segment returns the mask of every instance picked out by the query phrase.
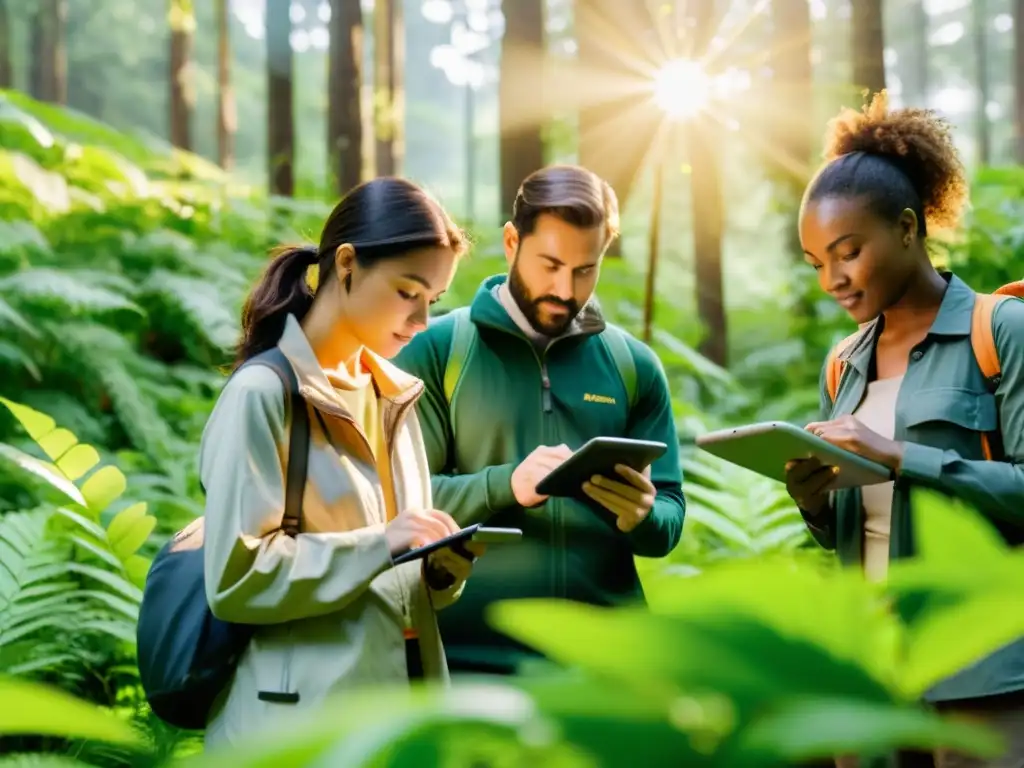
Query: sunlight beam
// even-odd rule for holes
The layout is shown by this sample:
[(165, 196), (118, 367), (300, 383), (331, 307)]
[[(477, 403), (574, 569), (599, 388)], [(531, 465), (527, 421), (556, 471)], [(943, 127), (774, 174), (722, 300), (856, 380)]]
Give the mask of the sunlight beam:
[(685, 59), (677, 59), (667, 63), (655, 73), (653, 80), (653, 94), (655, 103), (672, 119), (690, 119), (708, 107), (712, 96), (712, 84), (711, 79), (698, 62)]

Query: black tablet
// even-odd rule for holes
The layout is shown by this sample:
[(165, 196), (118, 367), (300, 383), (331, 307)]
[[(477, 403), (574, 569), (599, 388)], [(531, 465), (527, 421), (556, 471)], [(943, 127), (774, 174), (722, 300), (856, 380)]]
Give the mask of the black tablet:
[(523, 535), (521, 529), (486, 527), (478, 524), (474, 524), (462, 529), (457, 533), (421, 547), (409, 550), (392, 558), (393, 565), (397, 565), (423, 558), (433, 552), (446, 547), (450, 547), (459, 554), (468, 555), (467, 551), (462, 547), (466, 542), (471, 541), (487, 545), (501, 544), (520, 541)]
[(590, 440), (538, 483), (536, 490), (538, 494), (560, 497), (580, 496), (583, 483), (595, 475), (602, 475), (610, 479), (626, 481), (615, 470), (615, 464), (623, 464), (641, 472), (666, 452), (668, 446), (663, 442), (609, 437), (601, 437)]

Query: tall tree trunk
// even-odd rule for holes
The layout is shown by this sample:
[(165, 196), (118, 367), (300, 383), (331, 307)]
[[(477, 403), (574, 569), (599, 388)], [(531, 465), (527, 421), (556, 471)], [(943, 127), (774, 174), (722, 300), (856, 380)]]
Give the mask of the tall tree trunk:
[(11, 42), (10, 19), (6, 0), (0, 0), (0, 88), (13, 88), (13, 74), (11, 50)]
[(66, 0), (39, 0), (34, 15), (30, 34), (32, 49), (34, 53), (30, 67), (30, 92), (33, 97), (43, 101), (65, 105), (67, 98), (67, 73), (65, 37), (67, 14)]
[(545, 55), (543, 0), (504, 0), (505, 28), (501, 51), (499, 93), (499, 125), (500, 181), (502, 216), (510, 217), (519, 185), (524, 178), (544, 165), (543, 139), (542, 135), (544, 106), (538, 106), (538, 89), (543, 81), (541, 77)]
[(170, 140), (173, 146), (190, 152), (192, 148), (192, 120), (195, 104), (195, 93), (192, 81), (192, 68), (191, 61), (195, 30), (195, 18), (192, 6), (192, 0), (170, 0), (169, 24), (170, 28), (170, 93), (169, 106)]
[(1015, 127), (1016, 139), (1016, 162), (1024, 165), (1024, 0), (1014, 0), (1014, 59), (1015, 63), (1014, 72), (1015, 107), (1016, 123)]
[[(662, 116), (630, 69), (629, 62), (648, 59), (650, 47), (659, 45), (654, 22), (644, 0), (575, 0), (575, 25), (578, 44), (578, 80), (572, 87), (579, 101), (579, 162), (606, 180), (616, 192), (621, 208), (625, 208), (646, 154), (654, 144)], [(614, 241), (607, 255), (621, 256), (621, 238)]]
[(293, 93), (293, 53), (290, 40), (292, 28), (290, 13), (291, 0), (267, 0), (266, 9), (267, 72), (268, 80), (268, 177), (270, 194), (290, 197), (294, 195), (294, 163), (295, 147)]
[(885, 89), (884, 38), (883, 27), (882, 0), (856, 0), (852, 4), (853, 66), (853, 80), (858, 87), (868, 89), (872, 94)]
[(926, 10), (924, 0), (917, 0), (911, 4), (910, 10), (911, 14), (910, 22), (913, 38), (911, 49), (912, 53), (911, 72), (913, 92), (916, 98), (916, 106), (924, 108), (928, 106), (930, 81), (929, 72), (929, 47), (930, 17)]
[(229, 0), (216, 0), (216, 8), (218, 39), (218, 57), (217, 80), (218, 87), (217, 134), (218, 164), (226, 171), (234, 167), (234, 138), (237, 128), (237, 112), (231, 77), (230, 11)]
[[(724, 220), (723, 214), (721, 171), (719, 164), (718, 125), (709, 114), (700, 113), (689, 121), (686, 131), (690, 169), (697, 310), (705, 332), (698, 349), (704, 356), (721, 366), (727, 365), (728, 349), (727, 321), (725, 312), (722, 258)], [(688, 27), (693, 33), (693, 56), (699, 58), (704, 56), (715, 29), (717, 18), (715, 3), (709, 1), (687, 4)]]
[(990, 123), (987, 112), (987, 106), (990, 99), (990, 90), (987, 61), (987, 25), (989, 21), (987, 4), (986, 0), (972, 0), (971, 8), (973, 32), (973, 41), (977, 95), (976, 100), (976, 125), (977, 159), (980, 164), (987, 165), (991, 163), (991, 138)]
[(339, 192), (343, 195), (361, 182), (363, 175), (363, 134), (361, 102), (364, 33), (360, 3), (349, 0), (331, 0), (328, 85), (328, 153), (335, 170), (335, 176)]
[(374, 12), (374, 49), (375, 53), (374, 76), (375, 140), (375, 161), (377, 176), (397, 175), (400, 171), (403, 148), (402, 135), (404, 127), (404, 94), (401, 80), (404, 67), (404, 36), (402, 12), (402, 0), (377, 0)]

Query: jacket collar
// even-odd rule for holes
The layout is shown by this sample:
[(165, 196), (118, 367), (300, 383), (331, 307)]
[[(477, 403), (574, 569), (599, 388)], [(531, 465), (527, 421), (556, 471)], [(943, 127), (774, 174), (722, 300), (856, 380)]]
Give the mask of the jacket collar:
[[(351, 418), (346, 407), (320, 365), (299, 322), (293, 315), (289, 314), (278, 346), (291, 365), (298, 380), (300, 393), (314, 406), (326, 412), (338, 412)], [(423, 383), (417, 378), (401, 370), (386, 360), (364, 348), (361, 361), (370, 374), (381, 398), (395, 405), (404, 405), (418, 398), (423, 390)]]
[[(507, 274), (501, 274), (486, 278), (480, 285), (470, 307), (470, 318), (476, 324), (498, 328), (525, 338), (523, 333), (497, 297), (494, 289), (507, 281)], [(583, 307), (568, 329), (560, 338), (571, 336), (585, 336), (597, 334), (603, 331), (606, 325), (596, 294)]]
[[(946, 337), (969, 336), (971, 332), (972, 317), (976, 294), (964, 281), (950, 272), (940, 272), (948, 284), (935, 319), (928, 333), (928, 337)], [(881, 316), (862, 325), (860, 335), (839, 353), (839, 359), (844, 360), (866, 377), (872, 357), (884, 324)]]

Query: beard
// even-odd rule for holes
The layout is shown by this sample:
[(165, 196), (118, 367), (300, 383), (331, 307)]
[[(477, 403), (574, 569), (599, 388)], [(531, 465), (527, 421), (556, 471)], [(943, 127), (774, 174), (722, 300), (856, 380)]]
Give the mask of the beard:
[[(555, 337), (562, 335), (569, 327), (580, 311), (578, 303), (572, 299), (568, 301), (551, 295), (546, 295), (535, 297), (531, 295), (518, 269), (517, 262), (513, 262), (509, 275), (508, 286), (511, 295), (533, 329), (544, 336)], [(557, 305), (563, 307), (567, 310), (565, 317), (547, 320), (543, 318), (541, 303)]]

